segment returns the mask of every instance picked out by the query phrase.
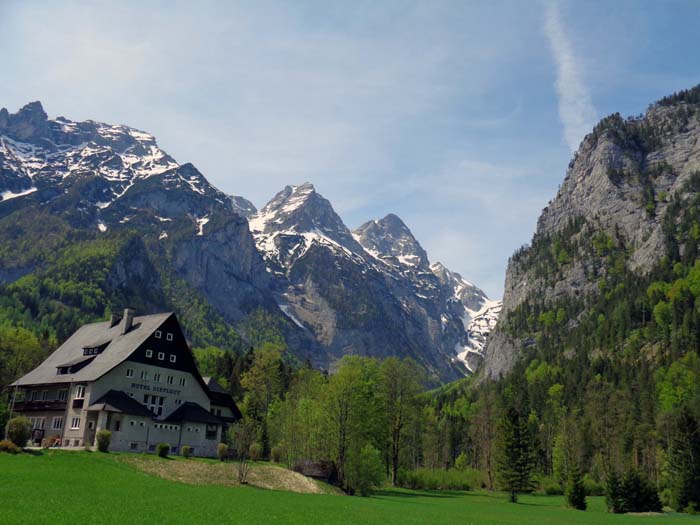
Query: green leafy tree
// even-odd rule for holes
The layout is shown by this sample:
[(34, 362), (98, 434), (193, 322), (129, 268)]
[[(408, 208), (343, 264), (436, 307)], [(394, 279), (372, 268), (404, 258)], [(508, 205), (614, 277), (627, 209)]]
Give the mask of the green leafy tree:
[(420, 379), (421, 375), (420, 369), (414, 361), (409, 359), (401, 360), (397, 358), (388, 358), (381, 363), (381, 388), (383, 395), (384, 404), (382, 408), (387, 420), (389, 439), (391, 482), (396, 485), (401, 456), (408, 426), (410, 419), (417, 417), (418, 406), (417, 397), (421, 389)]
[(348, 463), (346, 478), (346, 488), (351, 492), (356, 493), (362, 496), (369, 496), (375, 488), (379, 487), (384, 481), (384, 469), (380, 453), (376, 448), (367, 443), (359, 452), (351, 457)]

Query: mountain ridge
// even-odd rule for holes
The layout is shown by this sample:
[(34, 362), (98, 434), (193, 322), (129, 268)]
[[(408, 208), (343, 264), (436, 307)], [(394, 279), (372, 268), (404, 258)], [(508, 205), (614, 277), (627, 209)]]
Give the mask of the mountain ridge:
[[(411, 356), (424, 366), (435, 380), (454, 379), (474, 370), (482, 348), (477, 344), (491, 325), (487, 323), (471, 333), (469, 324), (489, 298), (469, 282), (462, 286), (473, 289), (472, 299), (483, 302), (467, 312), (451, 283), (445, 284), (431, 268), (428, 256), (403, 221), (394, 214), (364, 224), (352, 232), (329, 203), (310, 183), (284, 187), (260, 211), (244, 197), (230, 196), (217, 189), (190, 163), (180, 164), (160, 148), (152, 135), (128, 126), (103, 124), (95, 121), (75, 122), (62, 117), (50, 120), (40, 103), (34, 101), (12, 115), (4, 108), (0, 116), (0, 220), (12, 220), (13, 214), (26, 210), (46, 210), (96, 239), (133, 230), (145, 236), (150, 255), (167, 262), (166, 268), (198, 293), (232, 326), (244, 331), (257, 310), (268, 312), (293, 352), (326, 369), (347, 353)], [(8, 282), (26, 270), (13, 270), (7, 260), (0, 263)], [(469, 365), (463, 350), (469, 346), (474, 354)]]

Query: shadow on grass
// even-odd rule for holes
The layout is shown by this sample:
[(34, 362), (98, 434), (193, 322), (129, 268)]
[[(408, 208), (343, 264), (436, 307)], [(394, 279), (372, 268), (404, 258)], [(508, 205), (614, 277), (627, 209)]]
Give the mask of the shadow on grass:
[(407, 491), (399, 490), (386, 489), (382, 490), (378, 490), (373, 493), (373, 496), (380, 497), (416, 498), (449, 498), (462, 497), (468, 493), (455, 491), (429, 491), (425, 490), (421, 491)]

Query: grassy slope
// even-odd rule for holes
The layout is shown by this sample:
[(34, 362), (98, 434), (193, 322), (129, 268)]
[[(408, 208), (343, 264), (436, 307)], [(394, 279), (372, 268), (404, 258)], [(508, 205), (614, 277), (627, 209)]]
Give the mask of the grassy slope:
[(531, 496), (522, 498), (522, 505), (506, 504), (504, 496), (479, 493), (434, 493), (411, 491), (387, 491), (371, 498), (297, 494), (244, 487), (196, 486), (167, 481), (138, 471), (112, 454), (73, 452), (48, 452), (41, 456), (0, 454), (0, 524), (28, 522), (37, 523), (84, 523), (96, 520), (101, 523), (215, 523), (372, 523), (409, 525), (415, 523), (506, 524), (573, 524), (636, 523), (661, 524), (678, 522), (694, 518), (683, 516), (618, 516), (605, 513), (602, 498), (589, 498), (590, 511), (584, 513), (563, 508), (563, 499), (559, 497)]

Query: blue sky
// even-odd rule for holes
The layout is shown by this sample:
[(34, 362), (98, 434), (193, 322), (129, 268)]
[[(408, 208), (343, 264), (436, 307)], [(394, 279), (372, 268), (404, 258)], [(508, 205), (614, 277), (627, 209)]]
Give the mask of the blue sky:
[(0, 105), (14, 111), (30, 100), (41, 100), (49, 115), (127, 124), (153, 133), (161, 146), (180, 162), (193, 162), (220, 190), (249, 197), (259, 208), (284, 185), (311, 181), (333, 204), (350, 228), (393, 211), (404, 219), (434, 261), (440, 260), (495, 297), (501, 296), (508, 255), (531, 238), (540, 211), (555, 194), (577, 143), (598, 118), (619, 110), (623, 115), (639, 114), (655, 99), (700, 82), (700, 53), (696, 52), (700, 1), (536, 2), (398, 1), (82, 2), (0, 1), (0, 44), (2, 51)]

